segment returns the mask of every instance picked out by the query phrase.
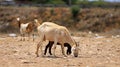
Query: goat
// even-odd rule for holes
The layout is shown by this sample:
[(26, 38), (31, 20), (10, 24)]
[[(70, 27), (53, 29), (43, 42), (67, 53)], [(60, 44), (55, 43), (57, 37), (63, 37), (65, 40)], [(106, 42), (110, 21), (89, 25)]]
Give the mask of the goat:
[[(17, 18), (18, 23), (20, 31), (21, 39), (21, 41), (24, 41), (25, 39), (25, 35), (27, 32), (28, 36), (29, 36), (31, 32), (32, 34), (35, 26), (33, 22), (26, 23), (22, 23), (20, 20), (20, 18)], [(34, 33), (33, 35), (33, 42), (34, 40)]]
[[(48, 48), (49, 48), (49, 54), (52, 55), (51, 50), (52, 47), (54, 43), (53, 41), (49, 41), (49, 42), (45, 48), (45, 50), (44, 54), (45, 56)], [(67, 55), (71, 54), (71, 47), (68, 43), (64, 43), (64, 47), (67, 47), (67, 52), (66, 53)], [(57, 45), (62, 45), (59, 43), (57, 43)]]
[(71, 47), (75, 47), (76, 52), (75, 50), (74, 52), (74, 56), (77, 57), (78, 55), (78, 50), (77, 46), (78, 46), (73, 39), (72, 39), (70, 34), (66, 27), (58, 25), (54, 23), (49, 22), (45, 22), (43, 23), (39, 26), (37, 28), (39, 35), (40, 33), (39, 37), (40, 35), (40, 40), (38, 44), (37, 43), (37, 48), (36, 52), (37, 58), (39, 56), (38, 53), (39, 47), (40, 47), (42, 55), (43, 57), (42, 46), (42, 42), (47, 40), (50, 41), (54, 41), (54, 57), (55, 55), (56, 44), (59, 43), (61, 44), (62, 54), (66, 57), (64, 50), (64, 43), (69, 43)]
[[(45, 56), (48, 48), (49, 48), (49, 54), (52, 55), (51, 50), (52, 47), (54, 42), (53, 41), (49, 41), (49, 42), (46, 47), (45, 50), (44, 54)], [(71, 47), (68, 43), (64, 43), (64, 46), (67, 47), (67, 52), (66, 53), (67, 55), (71, 54)], [(59, 25), (49, 22), (45, 22), (45, 23), (50, 25), (51, 26), (57, 26)], [(36, 22), (36, 26), (40, 26), (40, 24), (37, 19), (33, 20)], [(62, 44), (58, 43), (56, 44), (60, 45)]]

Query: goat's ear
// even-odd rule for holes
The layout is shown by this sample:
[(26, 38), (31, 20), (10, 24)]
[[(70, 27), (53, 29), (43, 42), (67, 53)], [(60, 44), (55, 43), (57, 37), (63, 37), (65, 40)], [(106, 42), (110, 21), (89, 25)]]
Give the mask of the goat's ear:
[(77, 47), (78, 45), (79, 47), (79, 43), (77, 42), (73, 39)]

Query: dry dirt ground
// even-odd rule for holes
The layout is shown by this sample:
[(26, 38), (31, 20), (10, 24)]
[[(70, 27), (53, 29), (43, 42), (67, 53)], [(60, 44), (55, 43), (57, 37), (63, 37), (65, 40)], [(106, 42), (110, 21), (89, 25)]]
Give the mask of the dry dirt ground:
[[(79, 53), (79, 57), (76, 58), (71, 55), (66, 58), (65, 59), (62, 55), (60, 46), (57, 46), (56, 52), (57, 56), (57, 57), (50, 56), (48, 53), (47, 56), (43, 57), (42, 56), (38, 57), (36, 57), (35, 53), (36, 49), (36, 45), (38, 42), (39, 39), (38, 36), (34, 42), (32, 40), (26, 41), (18, 41), (20, 40), (20, 36), (16, 37), (9, 37), (8, 34), (0, 34), (0, 67), (120, 67), (120, 37), (73, 37), (75, 40), (79, 42), (79, 49), (80, 47)], [(40, 52), (39, 50), (39, 54), (40, 56)]]

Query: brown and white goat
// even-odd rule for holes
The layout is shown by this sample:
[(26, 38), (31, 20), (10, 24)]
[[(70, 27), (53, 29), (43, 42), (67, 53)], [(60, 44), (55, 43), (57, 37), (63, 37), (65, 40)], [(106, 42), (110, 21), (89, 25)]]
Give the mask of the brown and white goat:
[(17, 18), (17, 21), (19, 26), (21, 38), (21, 41), (24, 41), (25, 39), (25, 34), (28, 34), (29, 37), (31, 32), (32, 33), (33, 39), (34, 42), (34, 36), (33, 32), (35, 28), (35, 26), (33, 22), (25, 23), (24, 23), (19, 19), (21, 18)]
[(51, 22), (45, 22), (43, 23), (39, 26), (37, 28), (40, 38), (39, 39), (39, 43), (37, 45), (36, 55), (39, 56), (38, 54), (39, 48), (40, 47), (42, 55), (43, 55), (42, 47), (43, 43), (42, 45), (43, 41), (49, 40), (47, 41), (54, 41), (54, 45), (53, 43), (54, 47), (54, 53), (53, 51), (55, 57), (55, 51), (57, 43), (60, 43), (61, 45), (62, 53), (65, 57), (66, 55), (64, 51), (64, 43), (69, 43), (72, 48), (73, 46), (75, 51), (72, 51), (75, 53), (73, 53), (76, 58), (78, 55), (78, 46), (72, 38), (67, 28), (63, 26), (61, 26)]

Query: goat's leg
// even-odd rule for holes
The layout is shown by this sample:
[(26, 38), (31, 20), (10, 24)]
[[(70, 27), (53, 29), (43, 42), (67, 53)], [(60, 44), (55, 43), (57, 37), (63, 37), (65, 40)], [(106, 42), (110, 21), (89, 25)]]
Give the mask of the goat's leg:
[(35, 35), (33, 32), (32, 37), (34, 42), (35, 39), (35, 37), (34, 39)]
[(21, 34), (21, 38), (20, 41), (23, 41), (23, 34)]
[(66, 54), (69, 55), (70, 53), (69, 54), (69, 49), (67, 47), (67, 51)]
[(46, 55), (48, 47), (50, 46), (50, 41), (45, 48), (44, 56), (45, 55)]
[(37, 45), (37, 49), (35, 53), (37, 56), (38, 57), (39, 57), (38, 50), (39, 52), (40, 43), (40, 41)]
[(25, 41), (25, 34), (23, 34), (23, 41)]
[(45, 48), (44, 56), (45, 54), (46, 56), (47, 50), (49, 47), (49, 54), (52, 55), (51, 50), (52, 47), (54, 42), (50, 42), (49, 40), (49, 42)]
[(20, 35), (20, 41), (22, 41), (22, 37), (23, 37), (21, 33)]
[(53, 52), (55, 57), (56, 57), (55, 52), (57, 43), (57, 39), (55, 39), (53, 46), (54, 44), (54, 49), (53, 47), (54, 51)]
[(62, 53), (66, 58), (67, 56), (65, 53), (64, 48), (64, 44), (62, 43), (61, 45)]
[(37, 58), (39, 56), (38, 53), (40, 47), (41, 51), (42, 56), (44, 56), (42, 48), (43, 42), (44, 37), (43, 39), (44, 35), (43, 37), (41, 33), (41, 35), (40, 40), (38, 44), (37, 43), (37, 48), (36, 52)]
[(41, 51), (41, 55), (44, 56), (43, 54), (42, 47), (42, 43), (40, 41), (37, 45), (37, 49), (35, 54), (36, 54), (38, 58), (39, 56), (38, 52), (40, 47)]
[(30, 33), (28, 33), (27, 41), (29, 41), (30, 37)]
[(28, 41), (32, 38), (30, 38), (30, 33), (28, 33), (27, 41)]
[(53, 42), (50, 42), (49, 45), (49, 54), (52, 55), (51, 51), (52, 45), (53, 47)]
[(42, 43), (40, 43), (40, 45), (41, 55), (44, 56), (42, 47)]

